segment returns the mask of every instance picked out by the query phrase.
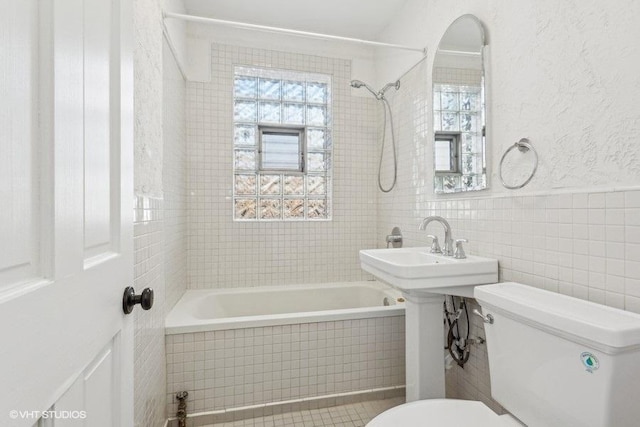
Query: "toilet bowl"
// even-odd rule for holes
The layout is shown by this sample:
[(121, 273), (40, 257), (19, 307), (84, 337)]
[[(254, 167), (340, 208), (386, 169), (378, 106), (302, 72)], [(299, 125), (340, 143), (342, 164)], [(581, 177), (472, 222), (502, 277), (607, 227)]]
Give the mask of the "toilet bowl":
[(478, 427), (522, 427), (523, 425), (510, 415), (498, 415), (481, 402), (455, 399), (432, 399), (412, 402), (397, 406), (386, 411), (376, 417), (368, 423), (366, 427), (405, 427), (444, 426), (448, 425)]
[(404, 427), (457, 425), (475, 427), (639, 427), (640, 407), (637, 400), (640, 378), (640, 315), (516, 283), (501, 283), (475, 287), (474, 296), (481, 306), (485, 329), (492, 397), (513, 415), (498, 415), (481, 402), (443, 399), (415, 401), (392, 408), (373, 419), (366, 427)]

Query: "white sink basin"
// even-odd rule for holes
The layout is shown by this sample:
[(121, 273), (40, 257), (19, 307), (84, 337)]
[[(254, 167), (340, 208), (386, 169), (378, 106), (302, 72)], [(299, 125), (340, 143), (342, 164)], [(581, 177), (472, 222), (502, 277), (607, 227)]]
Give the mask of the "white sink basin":
[(469, 255), (464, 259), (456, 259), (452, 257), (429, 253), (430, 248), (424, 247), (410, 248), (378, 249), (360, 250), (361, 267), (379, 279), (408, 294), (417, 294), (424, 292), (469, 297), (473, 297), (473, 286), (498, 282), (498, 260)]

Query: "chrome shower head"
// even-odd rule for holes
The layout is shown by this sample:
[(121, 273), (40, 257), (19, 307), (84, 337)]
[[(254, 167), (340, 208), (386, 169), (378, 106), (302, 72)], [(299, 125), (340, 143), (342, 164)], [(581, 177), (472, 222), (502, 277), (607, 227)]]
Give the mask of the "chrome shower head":
[(359, 80), (352, 80), (350, 84), (352, 85), (350, 86), (357, 89), (363, 87), (365, 88), (377, 98), (375, 99), (380, 99), (379, 97), (379, 93), (377, 92), (368, 85), (365, 83)]

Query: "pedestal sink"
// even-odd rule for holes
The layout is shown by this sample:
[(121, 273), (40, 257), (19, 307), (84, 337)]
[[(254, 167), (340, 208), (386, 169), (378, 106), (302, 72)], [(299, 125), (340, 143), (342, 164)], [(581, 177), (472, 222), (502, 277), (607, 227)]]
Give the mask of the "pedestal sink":
[(464, 260), (432, 253), (428, 247), (410, 248), (360, 250), (361, 268), (380, 280), (400, 290), (405, 298), (406, 322), (406, 383), (407, 401), (445, 397), (443, 346), (443, 307), (444, 295), (454, 295), (473, 298), (473, 288), (477, 285), (496, 283), (498, 279), (498, 260), (469, 255)]

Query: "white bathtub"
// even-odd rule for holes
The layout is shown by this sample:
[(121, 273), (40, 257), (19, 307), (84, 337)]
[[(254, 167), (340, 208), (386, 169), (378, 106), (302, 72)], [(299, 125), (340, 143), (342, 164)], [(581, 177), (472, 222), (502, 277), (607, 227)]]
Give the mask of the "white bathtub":
[(349, 282), (312, 285), (297, 285), (227, 289), (197, 290), (188, 290), (179, 301), (167, 317), (164, 331), (167, 335), (198, 332), (307, 323), (370, 318), (404, 315), (404, 304), (399, 292), (381, 282)]

